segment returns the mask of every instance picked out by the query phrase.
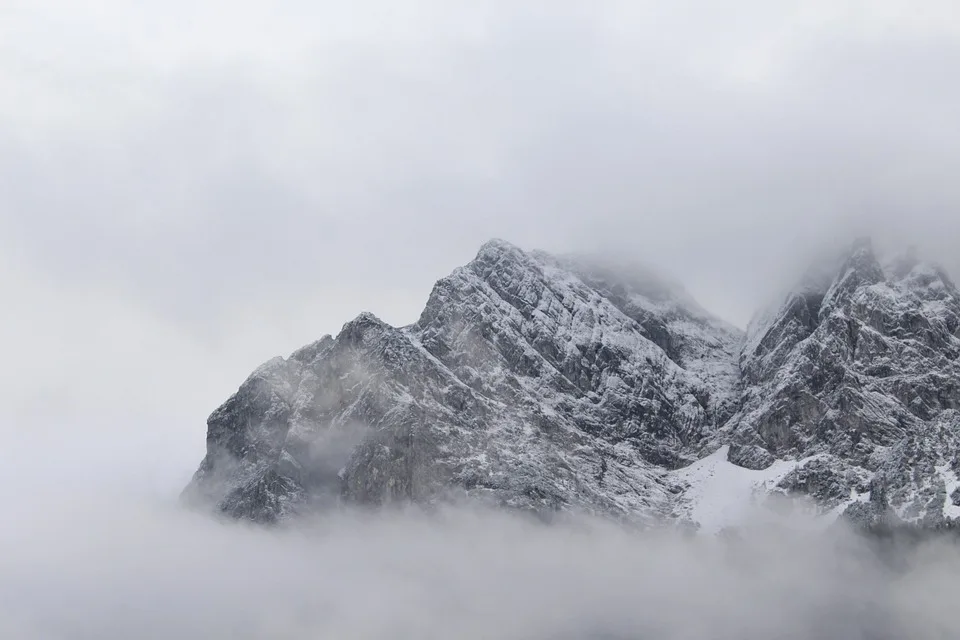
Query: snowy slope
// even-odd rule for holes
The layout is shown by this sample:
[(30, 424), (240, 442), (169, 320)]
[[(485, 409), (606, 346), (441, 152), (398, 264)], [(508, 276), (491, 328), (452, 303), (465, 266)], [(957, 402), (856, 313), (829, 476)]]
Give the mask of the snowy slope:
[(784, 477), (797, 466), (797, 462), (777, 461), (765, 470), (752, 470), (734, 465), (727, 460), (729, 447), (725, 446), (687, 467), (671, 473), (671, 479), (686, 489), (678, 503), (678, 516), (699, 525), (703, 532), (716, 533), (726, 528), (738, 526), (769, 513), (763, 506), (764, 500)]

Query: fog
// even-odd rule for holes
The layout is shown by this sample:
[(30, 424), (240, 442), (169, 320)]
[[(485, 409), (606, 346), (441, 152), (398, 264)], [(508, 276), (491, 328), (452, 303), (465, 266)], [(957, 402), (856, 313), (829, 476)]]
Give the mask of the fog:
[(549, 525), (525, 515), (460, 504), (425, 511), (411, 506), (371, 512), (342, 507), (273, 527), (254, 526), (183, 508), (161, 477), (146, 485), (163, 449), (133, 451), (118, 433), (106, 456), (103, 440), (35, 443), (26, 435), (2, 451), (4, 526), (0, 527), (0, 637), (28, 640), (197, 639), (429, 639), (578, 640), (583, 639), (880, 640), (956, 638), (960, 632), (954, 597), (960, 587), (960, 545), (944, 540), (881, 547), (838, 524), (828, 529), (777, 503), (769, 514), (757, 506), (733, 536), (694, 534), (667, 527), (643, 531), (571, 514)]
[(846, 535), (828, 540), (756, 533), (748, 556), (709, 540), (637, 536), (592, 522), (548, 529), (507, 515), (455, 509), (438, 520), (415, 514), (336, 515), (291, 531), (259, 531), (179, 511), (174, 499), (204, 454), (204, 419), (260, 363), (330, 333), (365, 309), (396, 325), (415, 321), (434, 281), (465, 262), (492, 236), (555, 252), (592, 252), (650, 264), (684, 284), (703, 305), (741, 328), (823, 249), (869, 233), (881, 248), (912, 244), (960, 278), (960, 126), (960, 4), (945, 0), (686, 1), (437, 0), (325, 2), (4, 0), (0, 12), (0, 367), (0, 636), (14, 638), (501, 638), (630, 637), (677, 638), (958, 637), (946, 607), (957, 586), (955, 552), (930, 548), (894, 576)]
[(543, 639), (619, 638), (686, 639), (835, 639), (954, 638), (960, 631), (953, 600), (960, 583), (960, 558), (955, 547), (933, 545), (906, 553), (898, 565), (884, 563), (863, 543), (840, 531), (815, 537), (781, 531), (745, 530), (740, 541), (633, 532), (586, 519), (548, 526), (506, 514), (451, 507), (428, 515), (412, 511), (370, 514), (343, 512), (282, 529), (269, 530), (222, 522), (160, 502), (125, 499), (113, 491), (85, 497), (68, 490), (11, 502), (0, 537), (0, 635), (16, 639), (227, 638), (313, 639), (317, 638), (424, 639), (462, 638)]

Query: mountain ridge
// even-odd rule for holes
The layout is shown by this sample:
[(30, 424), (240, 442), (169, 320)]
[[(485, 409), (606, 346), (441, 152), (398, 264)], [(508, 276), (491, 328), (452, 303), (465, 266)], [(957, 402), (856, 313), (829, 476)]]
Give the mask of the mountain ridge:
[[(270, 522), (330, 504), (431, 503), (465, 497), (538, 512), (579, 511), (641, 522), (691, 519), (693, 489), (681, 470), (727, 447), (727, 463), (760, 471), (781, 460), (798, 463), (763, 492), (810, 498), (825, 512), (848, 511), (862, 521), (889, 516), (933, 524), (953, 518), (949, 495), (938, 513), (936, 500), (955, 483), (960, 464), (950, 456), (959, 441), (960, 296), (945, 271), (909, 256), (881, 266), (867, 239), (855, 242), (831, 278), (805, 279), (768, 318), (756, 317), (745, 333), (708, 313), (681, 288), (643, 269), (618, 269), (607, 261), (524, 250), (496, 238), (482, 245), (474, 260), (437, 281), (417, 322), (397, 329), (364, 312), (331, 335), (260, 366), (208, 420), (207, 454), (183, 496), (237, 517)], [(907, 460), (917, 460), (920, 450), (926, 475), (913, 480)]]

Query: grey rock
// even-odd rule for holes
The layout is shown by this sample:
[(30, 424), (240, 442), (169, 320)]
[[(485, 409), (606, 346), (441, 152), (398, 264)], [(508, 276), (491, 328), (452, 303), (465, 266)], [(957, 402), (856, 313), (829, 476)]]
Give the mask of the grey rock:
[(741, 335), (725, 324), (663, 290), (653, 299), (635, 279), (619, 279), (595, 265), (523, 251), (500, 240), (484, 244), (475, 260), (437, 283), (417, 324), (396, 329), (365, 313), (344, 326), (341, 332), (262, 366), (208, 421), (207, 455), (184, 496), (213, 503), (223, 512), (260, 521), (286, 517), (318, 503), (348, 502), (370, 506), (409, 500), (425, 504), (464, 496), (508, 507), (544, 512), (573, 509), (631, 519), (655, 517), (674, 498), (665, 471), (693, 461), (703, 435), (715, 431), (731, 405), (736, 383), (735, 354)]
[(863, 477), (873, 478), (873, 492), (883, 489), (885, 503), (851, 504), (851, 515), (894, 513), (910, 523), (932, 524), (943, 518), (946, 495), (943, 471), (954, 457), (960, 433), (957, 387), (960, 377), (960, 337), (960, 297), (954, 284), (938, 267), (899, 257), (883, 268), (867, 241), (859, 241), (831, 280), (804, 284), (788, 297), (780, 312), (755, 324), (749, 332), (740, 361), (745, 375), (741, 409), (721, 430), (737, 447), (762, 447), (771, 457), (754, 456), (759, 465), (769, 459), (803, 459), (822, 456), (815, 466), (808, 465), (789, 481), (808, 487), (812, 496), (831, 506), (845, 494), (860, 492)]
[(670, 473), (728, 444), (730, 463), (761, 470), (781, 459), (798, 462), (775, 490), (812, 497), (824, 510), (845, 509), (851, 519), (870, 523), (889, 520), (941, 527), (960, 490), (955, 484), (960, 431), (960, 294), (944, 272), (909, 255), (881, 265), (868, 241), (858, 241), (835, 266), (810, 272), (780, 306), (753, 321), (745, 334), (707, 313), (676, 285), (642, 267), (609, 264), (593, 258), (526, 252), (503, 241), (490, 241), (470, 263), (437, 282), (417, 323), (397, 329), (365, 312), (330, 336), (262, 365), (208, 420), (207, 453), (183, 497), (240, 518), (270, 522), (323, 506), (344, 503), (377, 506), (410, 501), (425, 505), (463, 498), (540, 513), (582, 511), (640, 523), (673, 516), (686, 488), (672, 481)]

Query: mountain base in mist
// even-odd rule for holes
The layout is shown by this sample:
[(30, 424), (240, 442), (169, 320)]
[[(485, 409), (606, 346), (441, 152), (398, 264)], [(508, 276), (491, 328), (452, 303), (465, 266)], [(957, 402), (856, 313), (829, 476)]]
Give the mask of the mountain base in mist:
[(958, 637), (960, 627), (952, 600), (960, 585), (960, 556), (955, 545), (933, 540), (910, 545), (888, 544), (880, 556), (875, 545), (839, 526), (828, 533), (803, 533), (771, 527), (743, 528), (735, 536), (703, 537), (623, 529), (603, 520), (575, 518), (548, 526), (505, 512), (446, 507), (427, 515), (416, 509), (357, 512), (349, 510), (268, 529), (198, 516), (174, 507), (73, 497), (68, 504), (40, 500), (30, 513), (15, 513), (21, 526), (0, 530), (0, 636), (21, 640), (228, 639), (310, 640), (317, 638), (355, 638), (393, 640), (501, 639), (506, 640), (608, 639), (815, 640), (929, 640)]

